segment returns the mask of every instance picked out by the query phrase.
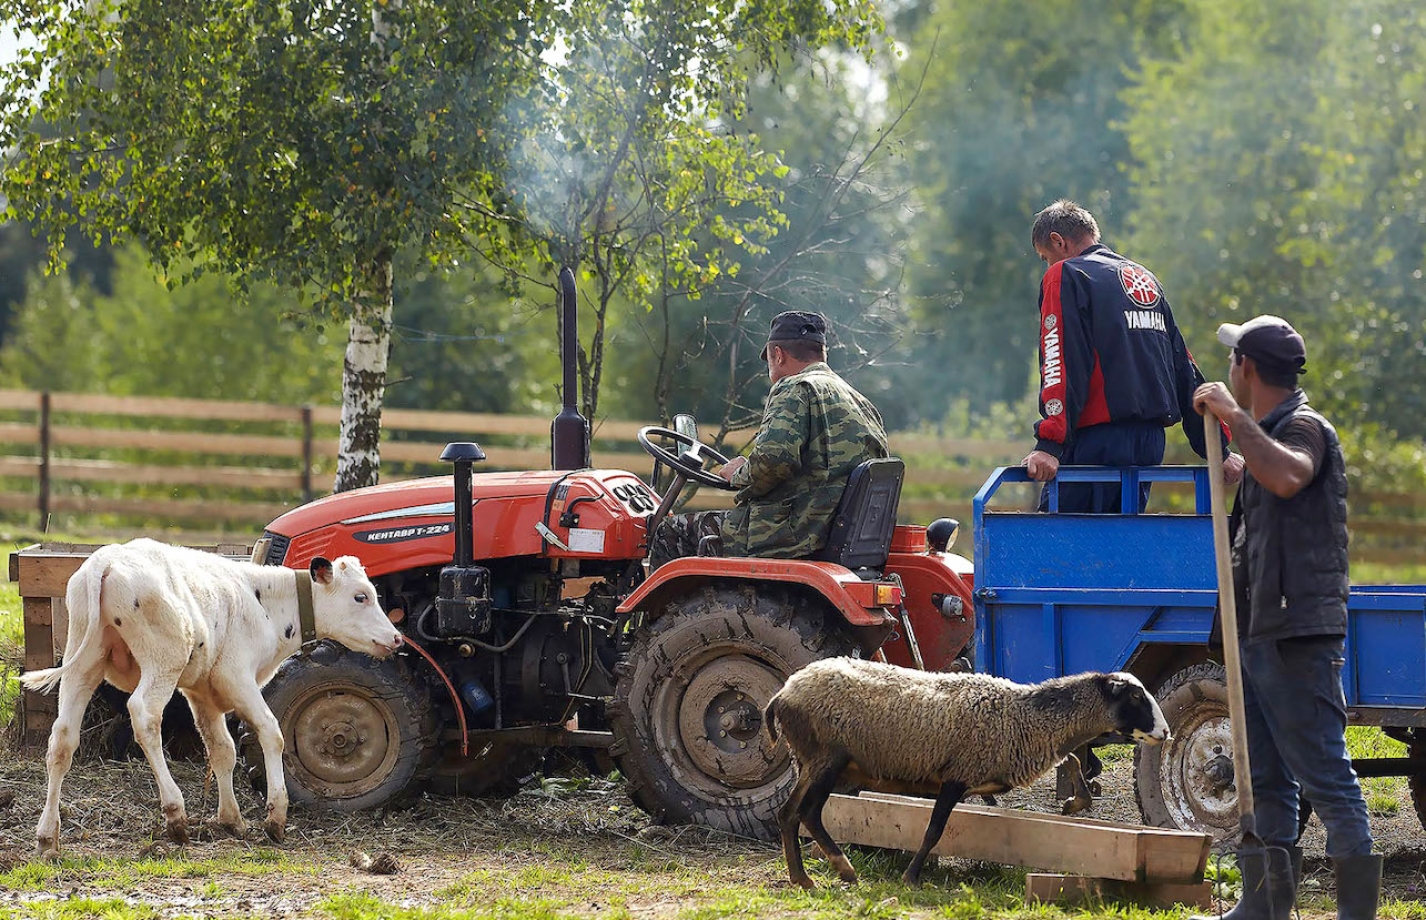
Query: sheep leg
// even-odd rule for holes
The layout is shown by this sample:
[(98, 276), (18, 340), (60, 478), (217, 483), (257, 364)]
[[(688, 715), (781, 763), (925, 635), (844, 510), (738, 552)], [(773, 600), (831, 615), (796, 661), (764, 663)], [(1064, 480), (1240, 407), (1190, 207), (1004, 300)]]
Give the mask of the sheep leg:
[(903, 881), (908, 885), (919, 886), (921, 871), (930, 851), (940, 839), (952, 810), (966, 792), (967, 787), (965, 783), (954, 781), (947, 781), (942, 784), (934, 806), (922, 844), (914, 856), (903, 876)]
[(1092, 806), (1092, 797), (1090, 789), (1086, 781), (1080, 761), (1075, 754), (1070, 754), (1066, 757), (1065, 764), (1074, 792), (1073, 796), (1062, 803), (1062, 814), (1071, 815), (1086, 810)]
[[(812, 803), (813, 789), (822, 778), (828, 791), (822, 794), (823, 802), (850, 758), (842, 754), (821, 763), (798, 764), (798, 780), (791, 795), (779, 811), (779, 822), (784, 852), (791, 883), (806, 889), (813, 889), (815, 885), (806, 873), (798, 839), (798, 828)], [(822, 835), (836, 849), (823, 828)], [(814, 837), (821, 846), (823, 840), (817, 838), (814, 831)], [(820, 826), (820, 809), (816, 824)]]
[(842, 881), (852, 885), (857, 882), (856, 872), (848, 859), (827, 831), (822, 820), (822, 811), (843, 770), (851, 758), (847, 755), (841, 755), (819, 774), (810, 785), (799, 809), (801, 823), (806, 826), (814, 841), (821, 849), (824, 856), (836, 870)]

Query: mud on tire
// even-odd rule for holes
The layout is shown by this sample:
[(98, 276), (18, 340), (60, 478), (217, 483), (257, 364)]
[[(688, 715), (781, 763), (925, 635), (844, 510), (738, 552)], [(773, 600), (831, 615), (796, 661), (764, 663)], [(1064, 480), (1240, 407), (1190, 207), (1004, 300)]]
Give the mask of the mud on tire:
[(724, 585), (697, 590), (671, 603), (659, 619), (639, 632), (627, 660), (621, 666), (610, 716), (617, 742), (611, 752), (627, 779), (630, 797), (658, 820), (668, 823), (697, 823), (744, 836), (771, 839), (776, 834), (776, 812), (791, 790), (794, 778), (785, 745), (772, 746), (763, 730), (761, 712), (770, 698), (794, 671), (823, 658), (858, 654), (858, 648), (841, 625), (840, 617), (824, 602), (781, 590), (758, 590), (746, 585)]
[[(287, 660), (264, 690), (264, 695), (279, 723), (285, 743), (283, 765), (290, 801), (301, 806), (355, 812), (388, 804), (418, 791), (435, 755), (436, 726), (426, 685), (413, 680), (406, 664), (398, 657), (379, 660), (325, 642), (307, 656)], [(245, 726), (240, 730), (239, 751), (256, 789), (265, 786), (265, 761), (256, 733)]]

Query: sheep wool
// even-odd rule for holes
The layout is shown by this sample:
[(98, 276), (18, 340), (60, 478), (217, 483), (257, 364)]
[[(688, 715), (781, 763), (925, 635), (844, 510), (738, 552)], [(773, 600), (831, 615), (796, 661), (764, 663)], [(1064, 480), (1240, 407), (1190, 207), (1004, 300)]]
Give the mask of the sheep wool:
[[(925, 672), (869, 661), (838, 657), (817, 662), (795, 673), (769, 705), (769, 713), (799, 761), (813, 759), (816, 751), (840, 745), (865, 774), (881, 779), (931, 783), (952, 779), (966, 783), (968, 794), (999, 792), (1033, 783), (1081, 745), (1115, 727), (1103, 691), (1092, 679), (1104, 674), (1076, 675), (1028, 685), (986, 675)], [(1139, 685), (1130, 674), (1114, 675)]]

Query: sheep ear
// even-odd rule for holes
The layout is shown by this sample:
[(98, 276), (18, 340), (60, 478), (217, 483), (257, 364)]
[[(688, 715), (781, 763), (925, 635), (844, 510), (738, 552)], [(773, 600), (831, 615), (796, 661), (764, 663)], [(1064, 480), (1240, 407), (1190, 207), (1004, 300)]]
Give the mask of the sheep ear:
[(1129, 682), (1117, 677), (1111, 675), (1107, 677), (1107, 687), (1111, 696), (1119, 697), (1123, 695), (1129, 690), (1130, 686)]

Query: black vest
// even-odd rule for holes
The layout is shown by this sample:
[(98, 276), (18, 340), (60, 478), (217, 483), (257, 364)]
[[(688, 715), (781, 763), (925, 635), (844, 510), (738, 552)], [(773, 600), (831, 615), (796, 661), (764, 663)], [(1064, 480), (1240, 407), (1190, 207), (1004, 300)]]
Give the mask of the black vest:
[(1250, 472), (1245, 472), (1233, 512), (1233, 567), (1242, 642), (1247, 643), (1305, 636), (1345, 636), (1347, 623), (1348, 571), (1347, 487), (1344, 456), (1333, 425), (1307, 405), (1307, 395), (1299, 388), (1259, 422), (1275, 440), (1294, 418), (1309, 418), (1320, 426), (1327, 448), (1315, 479), (1294, 496), (1283, 500), (1255, 481)]

